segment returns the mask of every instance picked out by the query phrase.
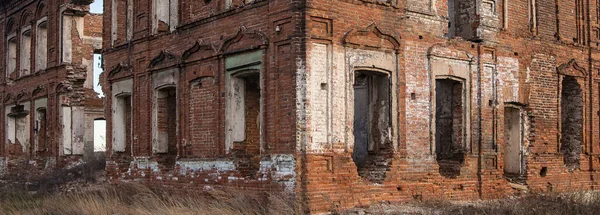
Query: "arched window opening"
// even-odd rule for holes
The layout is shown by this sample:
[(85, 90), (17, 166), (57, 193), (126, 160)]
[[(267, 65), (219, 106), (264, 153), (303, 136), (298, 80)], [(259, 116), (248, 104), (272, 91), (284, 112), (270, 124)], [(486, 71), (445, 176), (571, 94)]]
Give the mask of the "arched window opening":
[(464, 120), (465, 116), (463, 96), (463, 82), (452, 79), (437, 79), (435, 91), (436, 96), (435, 101), (436, 106), (435, 119), (435, 146), (436, 156), (439, 166), (439, 171), (441, 175), (450, 178), (454, 178), (460, 174), (461, 167), (464, 161), (465, 152), (464, 141)]
[(581, 87), (576, 78), (572, 76), (565, 76), (562, 82), (561, 103), (561, 151), (564, 157), (564, 163), (569, 170), (572, 171), (579, 168), (580, 164), (580, 155), (582, 151), (583, 135), (582, 136), (583, 126), (583, 100)]
[(46, 69), (47, 67), (47, 57), (48, 59), (47, 52), (47, 44), (48, 28), (47, 21), (42, 21), (37, 25), (36, 38), (36, 57), (35, 62), (36, 60), (35, 70), (37, 71), (41, 71)]
[(387, 74), (369, 71), (357, 71), (354, 75), (354, 141), (353, 160), (357, 166), (359, 175), (364, 178), (374, 183), (383, 183), (386, 176), (386, 172), (390, 170), (393, 148), (391, 138), (391, 87), (390, 76)]
[(47, 151), (48, 143), (47, 121), (46, 108), (39, 108), (36, 112), (36, 119), (34, 127), (35, 135), (36, 135), (35, 140), (35, 144), (36, 152), (43, 152)]
[(161, 154), (161, 162), (168, 167), (174, 167), (176, 162), (177, 150), (177, 108), (177, 91), (175, 86), (170, 86), (157, 89), (155, 93), (155, 119), (156, 123), (155, 132), (157, 144), (157, 148), (155, 152)]
[(16, 68), (17, 56), (17, 43), (16, 36), (12, 36), (7, 39), (8, 42), (7, 47), (7, 72), (6, 70), (7, 77), (11, 77), (11, 75), (15, 72)]
[(21, 36), (21, 41), (20, 54), (21, 52), (20, 61), (20, 69), (21, 71), (20, 76), (25, 76), (30, 74), (31, 66), (31, 57), (32, 37), (32, 33), (29, 26), (29, 30), (24, 30)]

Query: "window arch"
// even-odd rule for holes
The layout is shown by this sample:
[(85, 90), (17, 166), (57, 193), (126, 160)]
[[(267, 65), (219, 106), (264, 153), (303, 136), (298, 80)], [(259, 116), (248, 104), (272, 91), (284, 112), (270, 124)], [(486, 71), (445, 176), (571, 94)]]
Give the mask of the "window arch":
[(40, 1), (36, 9), (36, 13), (35, 14), (37, 19), (39, 19), (43, 17), (47, 16), (47, 10), (46, 5), (44, 1)]

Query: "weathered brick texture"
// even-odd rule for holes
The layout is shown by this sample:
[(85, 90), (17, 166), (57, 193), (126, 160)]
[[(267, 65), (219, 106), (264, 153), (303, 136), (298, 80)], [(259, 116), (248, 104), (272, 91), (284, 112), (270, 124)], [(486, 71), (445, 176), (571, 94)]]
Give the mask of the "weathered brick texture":
[[(178, 26), (163, 26), (154, 33), (152, 1), (106, 0), (103, 26), (117, 26), (117, 31), (107, 27), (103, 31), (104, 73), (103, 90), (110, 96), (116, 82), (132, 80), (132, 144), (130, 153), (112, 151), (114, 128), (108, 127), (108, 174), (112, 182), (135, 180), (177, 188), (204, 189), (213, 185), (266, 190), (280, 188), (294, 192), (306, 212), (316, 213), (389, 201), (395, 202), (432, 199), (469, 200), (499, 198), (513, 194), (523, 187), (535, 192), (597, 189), (600, 139), (600, 78), (599, 25), (596, 3), (550, 1), (449, 0), (435, 1), (411, 0), (376, 1), (372, 0), (234, 1), (229, 8), (225, 0), (201, 1), (179, 0)], [(153, 130), (157, 93), (162, 84), (176, 85), (176, 154), (174, 166), (164, 165), (165, 155), (152, 150), (157, 140)], [(355, 81), (362, 74), (382, 78), (376, 87)], [(259, 84), (235, 84), (240, 80), (259, 71)], [(127, 17), (132, 17), (133, 37), (128, 41), (123, 29)], [(111, 113), (115, 96), (106, 97), (106, 113)], [(122, 2), (132, 2), (133, 10), (125, 10)], [(389, 88), (389, 98), (383, 99), (379, 93)], [(112, 125), (113, 115), (107, 114), (108, 125)], [(156, 75), (175, 71), (172, 76)], [(357, 125), (357, 119), (364, 120), (366, 124)]]
[[(95, 118), (103, 118), (103, 102), (93, 90), (92, 70), (94, 50), (101, 50), (102, 24), (102, 15), (89, 13), (89, 6), (82, 4), (74, 4), (67, 0), (54, 1), (16, 0), (0, 1), (2, 9), (0, 13), (0, 83), (0, 102), (2, 106), (0, 137), (0, 175), (7, 173), (22, 174), (28, 170), (27, 174), (38, 175), (60, 168), (81, 164), (84, 156), (93, 153), (93, 123)], [(11, 56), (6, 45), (12, 35), (17, 44), (22, 44), (29, 37), (32, 46), (16, 45), (15, 70), (9, 71), (8, 63)], [(27, 65), (21, 63), (26, 59), (30, 61)], [(44, 35), (42, 28), (46, 31)]]

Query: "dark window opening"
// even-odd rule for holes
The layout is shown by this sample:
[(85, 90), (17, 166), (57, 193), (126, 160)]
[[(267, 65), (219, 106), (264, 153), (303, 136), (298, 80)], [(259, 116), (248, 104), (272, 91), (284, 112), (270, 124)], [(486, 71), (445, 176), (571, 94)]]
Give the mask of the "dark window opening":
[(540, 171), (540, 175), (541, 177), (545, 177), (547, 176), (547, 172), (548, 168), (546, 167), (542, 167)]
[(393, 148), (391, 138), (391, 85), (389, 76), (379, 73), (364, 71), (359, 71), (355, 73), (354, 92), (354, 143), (353, 160), (357, 166), (359, 175), (364, 178), (374, 183), (383, 183), (386, 176), (386, 172), (390, 170), (393, 153)]
[(448, 33), (447, 37), (450, 38), (454, 38), (454, 37), (456, 33), (456, 16), (455, 1), (457, 0), (447, 0), (448, 18)]
[(561, 145), (561, 151), (564, 157), (564, 163), (569, 170), (572, 171), (579, 168), (580, 164), (580, 155), (582, 151), (583, 135), (582, 137), (583, 123), (583, 103), (581, 86), (573, 76), (565, 76), (562, 82), (561, 105), (561, 126), (562, 130)]
[(46, 110), (45, 108), (41, 108), (36, 111), (36, 116), (35, 133), (36, 137), (35, 139), (36, 143), (35, 148), (36, 146), (36, 152), (40, 155), (47, 151), (48, 144), (47, 143), (47, 125)]
[(461, 166), (464, 162), (465, 150), (463, 146), (464, 139), (463, 128), (464, 130), (463, 87), (462, 82), (449, 79), (440, 79), (436, 81), (436, 114), (435, 118), (436, 122), (435, 143), (437, 160), (439, 165), (439, 170), (441, 175), (446, 177), (453, 178), (460, 175)]
[(166, 87), (168, 88), (163, 88), (157, 91), (156, 105), (157, 109), (157, 127), (158, 137), (160, 152), (162, 152), (161, 159), (163, 164), (170, 167), (174, 167), (176, 162), (177, 150), (177, 96), (175, 87)]

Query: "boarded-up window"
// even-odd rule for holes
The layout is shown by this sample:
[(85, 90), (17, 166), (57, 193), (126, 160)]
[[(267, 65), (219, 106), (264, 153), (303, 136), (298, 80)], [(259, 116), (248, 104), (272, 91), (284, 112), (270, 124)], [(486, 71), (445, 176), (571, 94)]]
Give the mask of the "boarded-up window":
[(505, 176), (513, 182), (525, 182), (522, 180), (525, 168), (525, 164), (523, 144), (523, 127), (521, 115), (521, 111), (519, 108), (511, 107), (505, 107), (504, 111), (504, 168)]
[(116, 97), (116, 107), (114, 111), (113, 117), (114, 123), (113, 151), (120, 152), (125, 152), (127, 148), (131, 145), (131, 116), (132, 108), (131, 99), (131, 95), (125, 94), (127, 95), (121, 95)]
[(48, 28), (47, 23), (46, 21), (42, 21), (37, 25), (36, 38), (36, 59), (35, 70), (38, 71), (45, 70), (47, 67), (47, 44)]
[(12, 38), (8, 38), (7, 51), (7, 71), (6, 73), (8, 78), (14, 72), (16, 68), (17, 56), (17, 42), (16, 37), (10, 37)]
[(31, 66), (31, 56), (32, 38), (32, 34), (31, 30), (24, 30), (21, 37), (21, 41), (20, 54), (21, 52), (20, 60), (21, 72), (20, 76), (28, 75), (30, 74)]
[(153, 25), (154, 33), (174, 31), (178, 24), (178, 0), (153, 0)]

